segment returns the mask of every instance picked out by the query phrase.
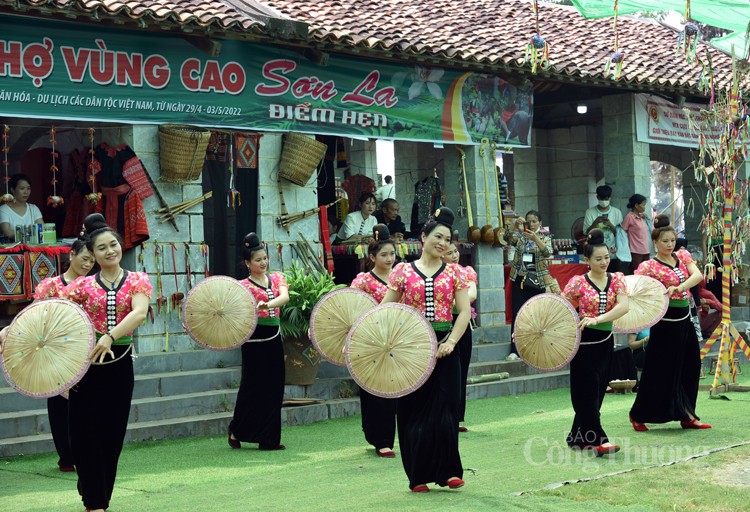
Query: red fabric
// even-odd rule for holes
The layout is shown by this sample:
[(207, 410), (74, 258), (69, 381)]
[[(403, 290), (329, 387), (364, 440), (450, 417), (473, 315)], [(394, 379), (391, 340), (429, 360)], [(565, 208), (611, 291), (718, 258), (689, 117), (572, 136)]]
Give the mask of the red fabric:
[[(564, 289), (570, 279), (575, 276), (585, 274), (588, 270), (588, 265), (582, 264), (549, 264), (550, 275), (558, 281), (561, 290)], [(506, 324), (511, 324), (512, 318), (512, 309), (510, 306), (512, 303), (512, 292), (511, 283), (509, 278), (511, 266), (505, 264), (504, 269), (505, 282)]]
[(11, 247), (6, 247), (0, 248), (0, 253), (11, 253), (34, 252), (42, 252), (52, 256), (56, 256), (69, 253), (70, 251), (70, 246), (33, 246), (22, 244)]
[(148, 178), (145, 173), (145, 171), (138, 157), (134, 156), (125, 162), (122, 173), (124, 178), (128, 183), (136, 192), (141, 200), (144, 200), (154, 195), (154, 192), (151, 187)]
[[(713, 293), (706, 288), (706, 285), (704, 279), (698, 284), (699, 290), (700, 299), (704, 300), (711, 310), (712, 309), (722, 312), (722, 304)], [(708, 314), (708, 311), (701, 307), (699, 309), (701, 317), (702, 317)]]
[(375, 193), (375, 182), (370, 178), (361, 174), (356, 175), (345, 178), (342, 188), (348, 193), (349, 209), (349, 213), (355, 211), (359, 211), (360, 207), (359, 202), (359, 198), (362, 193), (368, 192)]

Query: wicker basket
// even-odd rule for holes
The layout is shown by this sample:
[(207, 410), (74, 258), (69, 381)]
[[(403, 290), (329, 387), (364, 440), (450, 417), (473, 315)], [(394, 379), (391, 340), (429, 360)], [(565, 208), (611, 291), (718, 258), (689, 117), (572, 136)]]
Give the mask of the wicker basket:
[(286, 133), (283, 148), (281, 154), (279, 168), (279, 176), (301, 186), (306, 185), (315, 170), (318, 166), (325, 155), (327, 149), (327, 145), (316, 140), (300, 134), (294, 133)]
[(161, 178), (165, 181), (178, 183), (197, 179), (201, 174), (204, 163), (206, 151), (210, 136), (210, 131), (205, 129), (186, 125), (161, 125), (159, 129)]

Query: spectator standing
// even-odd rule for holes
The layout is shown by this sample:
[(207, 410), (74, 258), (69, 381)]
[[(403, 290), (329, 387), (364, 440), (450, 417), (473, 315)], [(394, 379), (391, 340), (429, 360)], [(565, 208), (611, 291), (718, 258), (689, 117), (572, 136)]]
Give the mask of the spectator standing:
[(628, 237), (630, 252), (632, 257), (627, 274), (632, 275), (635, 271), (640, 263), (649, 259), (650, 255), (649, 237), (650, 235), (650, 222), (646, 210), (646, 197), (639, 194), (635, 194), (629, 198), (627, 207), (630, 211), (625, 216), (622, 222), (622, 229), (626, 231)]
[[(377, 189), (376, 194), (377, 203), (381, 204), (384, 200), (389, 199), (395, 199), (395, 186), (393, 182), (393, 177), (389, 175), (385, 177), (385, 184)], [(393, 233), (393, 231), (390, 232)]]
[(601, 229), (604, 233), (604, 241), (609, 249), (611, 257), (610, 266), (608, 270), (611, 272), (619, 271), (621, 264), (619, 260), (615, 257), (617, 251), (615, 242), (616, 232), (616, 227), (622, 224), (623, 216), (620, 210), (610, 205), (610, 201), (612, 194), (612, 188), (607, 185), (597, 187), (596, 191), (597, 205), (586, 210), (584, 217), (583, 230), (586, 235), (593, 228)]

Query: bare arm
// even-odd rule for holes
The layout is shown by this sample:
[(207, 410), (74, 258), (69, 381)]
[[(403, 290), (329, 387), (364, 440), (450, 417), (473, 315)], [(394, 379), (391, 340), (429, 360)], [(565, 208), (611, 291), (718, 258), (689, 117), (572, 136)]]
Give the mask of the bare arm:
[(110, 331), (109, 335), (103, 335), (97, 343), (90, 357), (93, 361), (98, 359), (99, 363), (103, 362), (107, 353), (114, 359), (114, 354), (111, 349), (112, 344), (116, 339), (126, 335), (134, 330), (146, 319), (149, 303), (149, 299), (147, 295), (143, 293), (137, 293), (132, 298), (132, 311), (127, 315)]
[(467, 328), (471, 317), (469, 296), (468, 292), (468, 288), (464, 288), (455, 292), (455, 303), (459, 314), (451, 332), (446, 342), (442, 343), (438, 348), (437, 358), (441, 358), (450, 355)]
[(274, 309), (283, 306), (289, 302), (289, 297), (288, 288), (283, 286), (279, 288), (279, 295), (275, 298), (267, 302), (263, 301), (258, 301), (257, 308), (263, 310)]
[(399, 302), (401, 299), (403, 294), (397, 291), (393, 290), (389, 288), (384, 298), (381, 303), (382, 304), (393, 302)]
[(625, 294), (621, 293), (617, 295), (617, 303), (614, 308), (605, 314), (589, 318), (584, 318), (580, 321), (579, 326), (581, 328), (593, 325), (597, 325), (602, 323), (611, 322), (618, 319), (624, 315), (629, 311), (629, 297)]

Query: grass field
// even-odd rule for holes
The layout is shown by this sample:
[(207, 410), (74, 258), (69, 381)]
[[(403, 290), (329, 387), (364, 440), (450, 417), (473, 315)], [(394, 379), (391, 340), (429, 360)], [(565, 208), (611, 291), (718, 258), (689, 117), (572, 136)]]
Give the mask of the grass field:
[[(570, 450), (563, 441), (573, 417), (567, 389), (532, 394), (471, 401), (466, 416), (470, 431), (459, 438), (467, 486), (457, 491), (434, 487), (429, 494), (411, 494), (399, 459), (379, 459), (363, 440), (359, 416), (283, 429), (282, 441), (288, 446), (284, 452), (261, 452), (251, 445), (232, 451), (223, 436), (130, 444), (123, 451), (111, 512), (201, 510), (214, 511), (357, 511), (361, 510), (502, 511), (745, 511), (750, 509), (750, 393), (728, 393), (725, 399), (710, 399), (707, 392), (700, 392), (697, 411), (703, 420), (714, 425), (711, 430), (684, 431), (676, 423), (652, 426), (650, 432), (634, 433), (626, 417), (635, 395), (608, 395), (603, 405), (603, 424), (611, 440), (624, 448), (616, 455), (596, 459), (591, 453)], [(75, 476), (58, 472), (54, 454), (0, 460), (0, 509), (4, 511), (83, 511), (75, 485)]]

